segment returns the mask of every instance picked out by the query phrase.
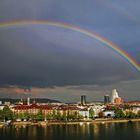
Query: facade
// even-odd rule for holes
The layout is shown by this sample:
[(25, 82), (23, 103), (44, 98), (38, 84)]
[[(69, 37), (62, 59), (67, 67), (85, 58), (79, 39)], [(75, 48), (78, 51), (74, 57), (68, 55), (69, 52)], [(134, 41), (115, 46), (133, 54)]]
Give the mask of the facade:
[(4, 105), (0, 105), (0, 110), (4, 110), (2, 109), (6, 106)]
[(80, 109), (79, 112), (80, 115), (84, 117), (82, 118), (88, 119), (89, 117), (89, 112), (88, 108), (82, 108), (84, 109)]
[(94, 117), (99, 117), (99, 113), (105, 110), (105, 106), (103, 105), (96, 105), (89, 107), (92, 108), (94, 112)]
[(38, 114), (39, 111), (41, 110), (44, 115), (51, 114), (53, 110), (52, 109), (52, 108), (47, 105), (43, 105), (33, 104), (31, 105), (15, 105), (17, 106), (13, 107), (13, 111), (16, 115), (17, 114), (27, 113), (35, 115)]
[(114, 99), (114, 103), (117, 104), (122, 104), (123, 103), (123, 99), (120, 97), (118, 97)]
[(86, 97), (87, 96), (83, 95), (81, 97), (81, 105), (86, 105)]
[(115, 117), (115, 111), (113, 110), (105, 110), (103, 113), (104, 117), (112, 117), (110, 118)]
[(62, 106), (58, 106), (57, 110), (56, 108), (57, 111), (55, 112), (60, 113), (61, 116), (66, 115), (66, 116), (71, 115), (78, 115), (79, 114), (79, 110), (76, 106), (70, 105), (60, 105)]
[(135, 113), (136, 113), (136, 114), (140, 112), (140, 106), (134, 106), (130, 109)]
[(139, 106), (140, 106), (140, 101), (130, 101), (132, 102), (126, 102), (125, 104), (130, 106), (134, 106), (132, 105), (136, 106), (134, 105)]
[(78, 118), (79, 112), (79, 108), (75, 107), (77, 106), (67, 105), (59, 105), (61, 106), (53, 105), (47, 105), (35, 104), (36, 103), (29, 105), (16, 105), (15, 108), (14, 106), (12, 111), (16, 114), (18, 115), (25, 114), (33, 115), (36, 116), (41, 110), (42, 115), (43, 113), (44, 119), (54, 119), (52, 120), (58, 119), (62, 119), (60, 118), (64, 119), (65, 117), (65, 119), (70, 116), (71, 118), (73, 117)]
[(27, 105), (30, 105), (30, 97), (28, 97), (27, 100)]
[(104, 104), (106, 104), (110, 103), (110, 99), (109, 95), (105, 95), (104, 98)]
[(112, 92), (111, 103), (114, 103), (116, 97), (117, 99), (119, 96), (118, 97), (118, 93), (115, 88), (114, 90), (113, 88)]

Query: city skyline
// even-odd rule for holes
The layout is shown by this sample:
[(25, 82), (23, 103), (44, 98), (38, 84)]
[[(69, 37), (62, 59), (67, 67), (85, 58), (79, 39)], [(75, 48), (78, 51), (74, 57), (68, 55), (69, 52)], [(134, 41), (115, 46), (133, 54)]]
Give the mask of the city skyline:
[[(80, 1), (82, 0), (74, 1), (74, 0), (67, 2), (64, 0), (59, 1), (55, 0), (44, 0), (31, 2), (14, 0), (12, 1), (0, 1), (0, 97), (12, 97), (10, 98), (20, 97), (24, 92), (24, 88), (31, 88), (31, 96), (34, 97), (56, 99), (68, 102), (77, 101), (81, 95), (86, 95), (88, 101), (103, 99), (104, 94), (111, 94), (112, 89), (117, 89), (119, 93), (124, 100), (135, 100), (140, 99), (140, 70), (140, 44), (139, 40), (140, 32), (140, 11), (139, 7), (140, 3), (138, 0), (134, 2), (128, 0), (127, 3), (120, 0), (115, 2), (110, 0), (102, 1), (95, 0), (93, 1)], [(122, 55), (115, 50), (111, 49), (111, 43), (121, 49), (125, 53), (129, 55), (127, 60), (127, 55)], [(25, 24), (14, 24), (18, 22), (22, 22)], [(42, 24), (46, 22), (47, 23), (51, 22), (54, 24)], [(138, 64), (134, 65), (135, 60)], [(92, 35), (88, 35), (91, 31)]]

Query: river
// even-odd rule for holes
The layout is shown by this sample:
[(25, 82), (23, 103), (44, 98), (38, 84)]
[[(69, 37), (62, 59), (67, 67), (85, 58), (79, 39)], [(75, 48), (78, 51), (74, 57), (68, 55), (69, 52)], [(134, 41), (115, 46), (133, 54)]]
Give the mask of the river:
[(0, 128), (0, 140), (140, 140), (140, 122), (132, 122), (130, 123), (115, 123), (95, 124), (82, 124), (84, 125), (76, 124), (62, 125), (56, 124), (58, 125), (40, 126), (8, 126)]

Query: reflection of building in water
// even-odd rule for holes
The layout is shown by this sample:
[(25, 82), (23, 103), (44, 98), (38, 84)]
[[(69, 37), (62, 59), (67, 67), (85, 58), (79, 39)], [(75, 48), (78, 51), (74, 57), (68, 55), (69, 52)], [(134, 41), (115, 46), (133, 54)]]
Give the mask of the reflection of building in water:
[(100, 132), (100, 128), (99, 127), (100, 125), (99, 124), (95, 124), (94, 123), (93, 128), (94, 137), (99, 137), (100, 133), (99, 135)]

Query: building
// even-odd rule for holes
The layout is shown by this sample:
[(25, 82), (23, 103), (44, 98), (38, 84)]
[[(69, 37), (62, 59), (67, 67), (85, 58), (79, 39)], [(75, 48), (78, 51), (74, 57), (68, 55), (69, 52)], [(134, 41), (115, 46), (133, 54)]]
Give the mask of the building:
[(131, 109), (135, 114), (136, 112), (136, 114), (140, 112), (140, 106), (135, 106), (131, 107)]
[(129, 101), (131, 102), (126, 102), (125, 104), (130, 106), (137, 105), (135, 106), (140, 106), (140, 101)]
[(30, 105), (30, 97), (28, 97), (27, 100), (27, 105)]
[(113, 88), (112, 92), (111, 103), (114, 103), (115, 99), (119, 97), (118, 94), (118, 93), (115, 88), (114, 90)]
[(104, 104), (106, 104), (110, 103), (110, 99), (109, 95), (105, 95), (104, 98)]
[(107, 110), (103, 111), (103, 116), (106, 117), (112, 117), (110, 118), (115, 117), (115, 111), (113, 110)]
[(79, 113), (83, 118), (88, 119), (89, 117), (89, 112), (88, 108), (82, 108), (84, 109), (80, 109), (79, 112)]
[(86, 105), (86, 97), (87, 96), (83, 95), (81, 97), (81, 105)]
[(44, 115), (46, 116), (47, 114), (51, 114), (53, 111), (52, 107), (51, 107), (47, 105), (40, 105), (36, 104), (32, 104), (30, 105), (17, 105), (14, 107), (13, 108), (13, 112), (16, 114), (20, 114), (24, 113), (35, 114), (33, 115), (39, 114), (37, 113), (41, 110)]
[(3, 110), (5, 106), (6, 105), (0, 105), (0, 110)]
[(118, 105), (123, 103), (123, 99), (120, 97), (118, 97), (114, 99), (114, 104), (118, 104)]
[(9, 102), (4, 102), (4, 105), (9, 106), (10, 106), (11, 103)]
[(104, 111), (105, 109), (105, 105), (93, 105), (95, 106), (90, 106), (90, 108), (92, 108), (94, 112), (94, 117), (99, 117), (99, 113)]
[(60, 116), (65, 116), (74, 115), (78, 116), (79, 112), (79, 108), (75, 106), (71, 105), (60, 105), (62, 106), (58, 106), (56, 110), (56, 114), (58, 114), (59, 112)]

